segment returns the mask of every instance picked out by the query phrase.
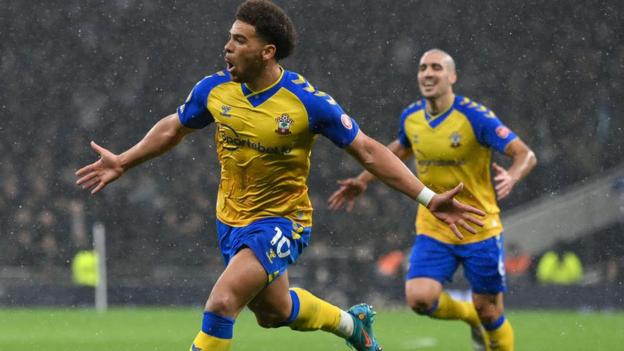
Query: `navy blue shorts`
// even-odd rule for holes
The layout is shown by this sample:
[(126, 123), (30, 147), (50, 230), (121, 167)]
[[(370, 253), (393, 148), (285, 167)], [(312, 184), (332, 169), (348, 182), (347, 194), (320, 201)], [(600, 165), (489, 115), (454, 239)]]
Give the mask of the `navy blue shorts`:
[(235, 254), (246, 247), (252, 250), (264, 268), (268, 276), (268, 284), (285, 272), (289, 264), (295, 263), (298, 257), (309, 243), (311, 232), (311, 227), (304, 227), (286, 218), (278, 217), (262, 218), (244, 227), (233, 227), (216, 220), (220, 248), (226, 267)]
[(422, 234), (416, 236), (410, 259), (410, 266), (406, 278), (410, 279), (422, 277), (434, 279), (443, 284), (450, 282), (459, 264), (463, 265), (465, 277), (469, 282), (474, 293), (485, 294), (495, 294), (506, 291), (503, 242), (502, 234), (476, 243), (457, 245), (444, 243)]

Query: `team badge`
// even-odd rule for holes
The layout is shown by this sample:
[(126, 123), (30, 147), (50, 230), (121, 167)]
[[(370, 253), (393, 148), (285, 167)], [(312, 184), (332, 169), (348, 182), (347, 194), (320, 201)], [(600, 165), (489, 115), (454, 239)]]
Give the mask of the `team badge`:
[(502, 125), (496, 128), (496, 134), (502, 139), (504, 139), (508, 137), (510, 133), (510, 129)]
[(453, 132), (449, 138), (451, 141), (451, 145), (449, 145), (453, 148), (457, 148), (461, 146), (461, 135), (457, 132)]
[(291, 126), (294, 122), (288, 115), (289, 114), (283, 114), (275, 119), (278, 125), (277, 129), (274, 131), (278, 134), (283, 135), (287, 135), (291, 134), (290, 128)]
[(231, 106), (226, 105), (222, 105), (220, 114), (223, 116), (227, 117), (231, 117), (230, 112), (232, 108)]
[(352, 123), (351, 118), (346, 114), (342, 114), (341, 117), (341, 122), (344, 127), (349, 130), (351, 130), (353, 126)]

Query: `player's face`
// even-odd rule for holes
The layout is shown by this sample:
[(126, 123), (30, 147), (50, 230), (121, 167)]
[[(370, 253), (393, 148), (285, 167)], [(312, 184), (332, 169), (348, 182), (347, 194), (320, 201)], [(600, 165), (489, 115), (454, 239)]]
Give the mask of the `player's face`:
[(250, 82), (259, 76), (264, 68), (266, 67), (266, 63), (263, 59), (262, 53), (265, 48), (266, 44), (257, 34), (254, 26), (238, 20), (236, 20), (233, 24), (230, 30), (230, 37), (224, 48), (225, 63), (233, 81), (241, 83)]
[(432, 52), (424, 55), (421, 59), (419, 66), (418, 77), (419, 88), (423, 97), (428, 98), (438, 98), (452, 93), (452, 86), (456, 80), (456, 74), (450, 67), (448, 56), (437, 52)]

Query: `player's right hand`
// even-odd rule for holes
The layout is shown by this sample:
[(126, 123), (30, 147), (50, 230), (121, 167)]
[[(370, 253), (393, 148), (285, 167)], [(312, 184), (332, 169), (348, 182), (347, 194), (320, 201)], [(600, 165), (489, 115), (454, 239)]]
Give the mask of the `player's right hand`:
[(119, 156), (91, 141), (91, 147), (100, 155), (100, 159), (95, 162), (84, 167), (75, 172), (75, 176), (80, 177), (76, 182), (76, 184), (84, 189), (91, 190), (91, 194), (95, 194), (102, 189), (108, 184), (119, 178), (123, 174), (124, 170), (119, 159)]
[(338, 180), (337, 184), (338, 183), (341, 187), (336, 191), (329, 197), (328, 202), (330, 210), (338, 210), (344, 206), (346, 207), (347, 212), (351, 212), (354, 206), (355, 202), (355, 198), (365, 191), (367, 188), (367, 184), (361, 181), (356, 178), (347, 178), (349, 179)]

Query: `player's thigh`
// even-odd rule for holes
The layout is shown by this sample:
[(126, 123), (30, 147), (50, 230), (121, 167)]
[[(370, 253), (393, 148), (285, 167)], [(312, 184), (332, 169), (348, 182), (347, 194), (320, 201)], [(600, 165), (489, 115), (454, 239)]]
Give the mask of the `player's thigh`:
[(450, 282), (457, 268), (459, 263), (454, 253), (454, 245), (444, 243), (424, 234), (419, 234), (416, 238), (411, 252), (408, 271), (405, 279), (409, 281), (416, 278), (427, 278), (438, 282), (442, 285), (448, 282)]
[(267, 274), (263, 267), (253, 252), (249, 248), (244, 248), (232, 257), (228, 265), (215, 284), (206, 303), (206, 310), (228, 317), (235, 318), (242, 309), (247, 304), (264, 289), (267, 281)]
[(473, 293), (478, 294), (495, 296), (505, 291), (506, 287), (502, 240), (502, 236), (497, 236), (475, 243), (458, 246), (458, 254), (463, 258), (464, 274), (471, 286)]
[(281, 322), (287, 320), (290, 315), (292, 307), (292, 302), (289, 287), (288, 273), (287, 271), (268, 285), (252, 299), (248, 306), (254, 313), (259, 323), (264, 326), (275, 326)]

